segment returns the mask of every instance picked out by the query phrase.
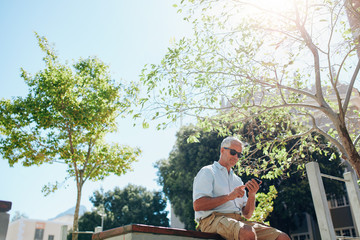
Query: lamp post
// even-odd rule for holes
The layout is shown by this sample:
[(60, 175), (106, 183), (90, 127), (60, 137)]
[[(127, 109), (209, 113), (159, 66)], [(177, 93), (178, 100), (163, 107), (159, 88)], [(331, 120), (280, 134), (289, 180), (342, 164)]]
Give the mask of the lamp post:
[(104, 206), (100, 206), (98, 207), (94, 207), (93, 210), (94, 211), (99, 215), (101, 216), (101, 227), (97, 227), (95, 228), (95, 232), (102, 232), (103, 230), (104, 216), (105, 218), (106, 214), (105, 211)]

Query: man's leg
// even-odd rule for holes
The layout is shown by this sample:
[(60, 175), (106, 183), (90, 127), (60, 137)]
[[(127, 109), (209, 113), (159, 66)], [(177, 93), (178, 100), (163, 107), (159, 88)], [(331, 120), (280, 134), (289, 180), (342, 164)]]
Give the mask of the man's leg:
[(222, 215), (217, 215), (213, 214), (208, 217), (200, 221), (199, 225), (202, 232), (218, 233), (220, 235), (224, 238), (228, 240), (251, 240), (256, 239), (255, 229), (237, 220), (230, 217), (226, 217)]
[(287, 234), (283, 233), (282, 233), (275, 239), (278, 240), (292, 240), (290, 238)]
[(256, 239), (261, 240), (290, 240), (290, 239), (287, 234), (286, 234), (279, 230), (268, 225), (258, 222), (249, 222), (245, 221), (246, 225), (248, 225), (252, 227), (255, 231), (256, 235)]
[(240, 228), (239, 235), (239, 240), (255, 240), (257, 239), (256, 235), (255, 230), (254, 228), (248, 225), (244, 225)]

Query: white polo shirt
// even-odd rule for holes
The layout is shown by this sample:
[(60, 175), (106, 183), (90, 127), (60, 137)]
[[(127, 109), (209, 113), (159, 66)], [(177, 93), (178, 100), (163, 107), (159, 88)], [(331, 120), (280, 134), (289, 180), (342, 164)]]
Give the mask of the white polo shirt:
[[(194, 179), (193, 186), (193, 201), (205, 196), (210, 197), (216, 197), (229, 194), (235, 187), (239, 186), (244, 185), (240, 177), (234, 174), (233, 170), (231, 169), (229, 174), (227, 169), (217, 162), (213, 162), (215, 163), (204, 167), (199, 171)], [(208, 216), (213, 212), (232, 213), (236, 213), (241, 214), (242, 208), (246, 205), (247, 199), (246, 193), (242, 198), (237, 198), (233, 200), (227, 202), (211, 210), (207, 211), (195, 211), (195, 219), (198, 223), (199, 220)]]

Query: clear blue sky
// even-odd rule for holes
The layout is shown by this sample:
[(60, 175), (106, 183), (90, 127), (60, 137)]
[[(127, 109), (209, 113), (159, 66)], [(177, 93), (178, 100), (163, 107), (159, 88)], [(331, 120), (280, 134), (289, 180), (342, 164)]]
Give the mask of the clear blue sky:
[[(20, 67), (31, 73), (35, 73), (45, 67), (42, 60), (43, 55), (38, 46), (34, 33), (47, 37), (50, 42), (55, 44), (55, 48), (62, 62), (69, 61), (70, 64), (81, 57), (97, 56), (110, 66), (113, 79), (136, 80), (145, 64), (158, 63), (165, 54), (172, 38), (178, 39), (185, 35), (189, 35), (191, 31), (191, 26), (182, 20), (182, 16), (176, 13), (176, 9), (172, 5), (176, 2), (168, 0), (64, 0), (60, 1), (34, 0), (0, 0), (0, 98), (9, 98), (17, 96), (25, 96), (27, 92), (27, 87), (20, 76)], [(76, 197), (76, 189), (73, 179), (67, 181), (68, 185), (45, 198), (41, 192), (41, 187), (49, 182), (62, 181), (66, 175), (65, 167), (59, 164), (36, 166), (25, 168), (19, 164), (11, 169), (6, 160), (0, 158), (0, 199), (13, 202), (10, 219), (16, 211), (26, 214), (29, 218), (43, 220), (51, 218), (75, 205)], [(155, 131), (152, 124), (150, 129), (132, 128), (132, 120), (119, 120), (119, 131), (110, 137), (112, 141), (139, 147), (144, 151), (139, 161), (133, 165), (134, 171), (119, 177), (110, 177), (102, 182), (93, 183), (88, 181), (83, 188), (82, 203), (89, 211), (92, 206), (88, 199), (95, 190), (102, 188), (106, 191), (111, 190), (116, 186), (123, 188), (130, 183), (143, 186), (150, 190), (162, 190), (156, 182), (156, 170), (152, 165), (159, 159), (167, 158), (175, 142), (175, 134), (179, 127), (175, 125), (164, 131)]]

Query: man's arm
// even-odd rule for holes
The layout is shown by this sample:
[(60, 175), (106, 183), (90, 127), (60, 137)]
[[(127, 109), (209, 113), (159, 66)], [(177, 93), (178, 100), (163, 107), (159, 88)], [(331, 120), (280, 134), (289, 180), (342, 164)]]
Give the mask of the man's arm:
[(204, 211), (211, 210), (227, 202), (235, 199), (236, 198), (240, 198), (244, 196), (245, 192), (245, 185), (237, 187), (232, 191), (232, 192), (227, 195), (224, 195), (216, 197), (202, 197), (194, 201), (193, 206), (194, 210), (197, 211)]
[(252, 179), (252, 180), (247, 182), (245, 185), (248, 190), (248, 199), (246, 204), (244, 208), (243, 206), (242, 212), (243, 216), (248, 219), (250, 219), (255, 209), (255, 196), (257, 192), (259, 189), (259, 184), (255, 181), (257, 180)]
[(255, 196), (249, 196), (245, 207), (244, 206), (242, 210), (242, 214), (245, 218), (249, 219), (251, 218), (253, 213), (255, 209)]

